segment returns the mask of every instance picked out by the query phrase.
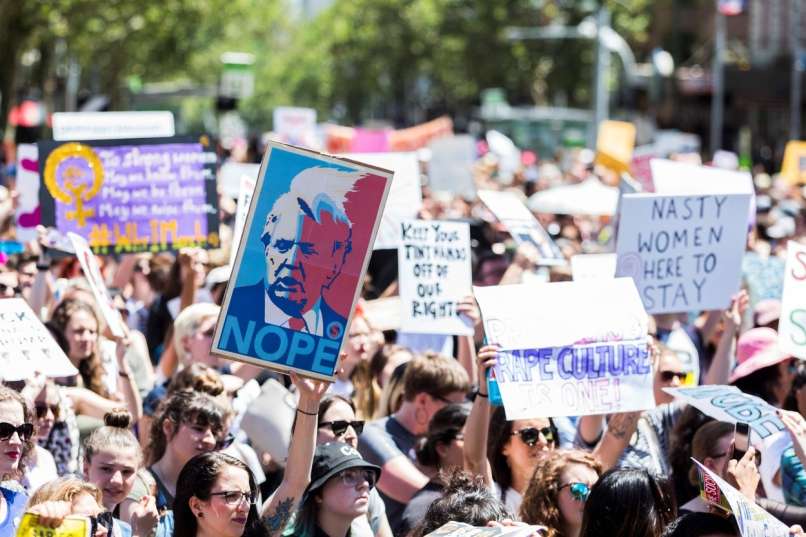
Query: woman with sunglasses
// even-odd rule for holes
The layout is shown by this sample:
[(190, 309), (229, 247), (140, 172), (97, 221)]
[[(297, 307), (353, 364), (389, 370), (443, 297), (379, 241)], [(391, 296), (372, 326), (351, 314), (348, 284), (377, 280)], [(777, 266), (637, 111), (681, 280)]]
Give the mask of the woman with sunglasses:
[[(356, 419), (354, 403), (350, 400), (336, 394), (327, 394), (322, 399), (319, 406), (317, 434), (317, 445), (335, 441), (344, 442), (357, 450), (358, 437), (363, 431), (364, 421)], [(370, 492), (368, 512), (366, 517), (359, 517), (354, 520), (351, 527), (351, 537), (369, 536), (382, 537), (391, 537), (392, 533), (385, 511), (385, 504), (374, 487)]]
[(67, 516), (82, 516), (90, 519), (90, 537), (123, 537), (130, 534), (121, 533), (120, 528), (116, 528), (113, 523), (114, 519), (112, 513), (104, 508), (101, 501), (101, 492), (95, 485), (83, 481), (73, 476), (66, 476), (51, 482), (41, 487), (31, 498), (27, 507), (26, 511), (38, 516), (37, 522), (43, 526), (51, 528), (58, 528)]
[(158, 515), (154, 498), (148, 494), (136, 502), (126, 499), (135, 484), (138, 469), (142, 463), (143, 455), (138, 441), (130, 430), (131, 416), (127, 411), (120, 409), (103, 417), (105, 425), (95, 430), (84, 442), (84, 474), (88, 482), (94, 484), (101, 490), (103, 506), (110, 512), (115, 512), (120, 506), (130, 523), (115, 519), (114, 524), (121, 527), (124, 535), (132, 533), (137, 536), (149, 535), (157, 523)]
[(584, 506), (591, 489), (601, 474), (601, 465), (593, 456), (585, 452), (574, 450), (555, 450), (542, 455), (525, 493), (520, 509), (520, 520), (531, 525), (542, 525), (548, 528), (548, 537), (578, 537), (581, 529)]
[[(492, 413), (486, 383), (482, 381), (466, 424), (464, 450), (465, 469), (477, 475), (483, 476), (489, 486), (497, 488), (499, 496), (510, 512), (517, 513), (540, 453), (557, 448), (558, 432), (551, 418), (542, 418), (508, 421), (503, 407), (498, 405)], [(487, 369), (495, 365), (499, 348), (495, 345), (488, 345), (480, 348), (477, 360), (478, 378), (487, 379)]]
[(293, 525), (293, 531), (286, 534), (295, 537), (346, 537), (351, 535), (350, 531), (353, 521), (357, 518), (366, 516), (369, 506), (369, 494), (380, 476), (381, 470), (378, 466), (366, 462), (355, 448), (342, 442), (328, 442), (317, 447), (311, 471), (311, 481), (305, 492), (303, 500)]
[(41, 444), (47, 441), (60, 414), (60, 407), (57, 389), (51, 380), (47, 380), (34, 400), (35, 420), (35, 443), (25, 475), (24, 484), (28, 490), (36, 490), (42, 485), (59, 477), (54, 457), (49, 450), (44, 448)]
[(32, 439), (34, 431), (30, 409), (21, 395), (7, 387), (0, 385), (0, 535), (15, 535), (19, 518), (29, 497), (19, 481), (25, 470), (26, 461), (33, 449)]

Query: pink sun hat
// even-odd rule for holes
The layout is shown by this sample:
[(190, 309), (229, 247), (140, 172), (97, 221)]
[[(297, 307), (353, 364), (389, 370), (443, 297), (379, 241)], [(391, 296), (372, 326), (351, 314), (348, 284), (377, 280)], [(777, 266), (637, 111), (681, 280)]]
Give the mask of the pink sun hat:
[(732, 383), (754, 372), (766, 367), (777, 364), (790, 358), (791, 355), (781, 350), (778, 344), (778, 335), (775, 330), (767, 327), (759, 327), (748, 330), (740, 336), (737, 346), (737, 364), (732, 373), (729, 382)]

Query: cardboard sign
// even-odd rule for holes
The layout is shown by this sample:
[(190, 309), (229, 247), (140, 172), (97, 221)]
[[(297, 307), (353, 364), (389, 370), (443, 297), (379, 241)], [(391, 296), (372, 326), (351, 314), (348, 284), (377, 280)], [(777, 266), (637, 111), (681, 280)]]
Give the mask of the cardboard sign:
[(528, 537), (542, 534), (541, 530), (539, 526), (520, 525), (488, 527), (477, 527), (464, 523), (452, 521), (445, 524), (436, 530), (426, 535), (426, 537)]
[(116, 337), (123, 338), (127, 333), (124, 322), (119, 312), (114, 306), (113, 302), (103, 278), (97, 260), (89, 247), (87, 241), (75, 233), (69, 232), (68, 235), (97, 304), (105, 321), (109, 327), (112, 334)]
[(222, 193), (235, 200), (237, 200), (240, 194), (241, 177), (247, 177), (257, 181), (258, 174), (260, 170), (260, 164), (226, 162), (220, 168), (218, 172), (218, 179), (217, 181)]
[(282, 371), (296, 371), (303, 375), (332, 380), (340, 350), (358, 297), (383, 209), (392, 181), (392, 172), (272, 142), (264, 158), (215, 333), (212, 350), (226, 357)]
[(806, 183), (806, 141), (790, 141), (786, 144), (782, 166), (781, 175), (791, 184), (801, 184)]
[(640, 185), (643, 192), (654, 192), (654, 188), (651, 164), (651, 161), (657, 157), (656, 151), (654, 145), (648, 145), (635, 148), (630, 165), (630, 174)]
[(717, 420), (729, 423), (744, 422), (749, 424), (751, 430), (750, 442), (762, 453), (760, 471), (763, 484), (768, 497), (783, 500), (783, 496), (778, 487), (773, 484), (773, 477), (780, 466), (781, 455), (791, 444), (791, 437), (783, 424), (777, 416), (776, 408), (758, 397), (743, 393), (736, 386), (709, 385), (703, 386), (672, 388), (663, 388), (666, 392), (688, 403), (707, 415)]
[(40, 372), (50, 377), (64, 377), (77, 375), (78, 371), (73, 365), (46, 328), (36, 316), (24, 299), (18, 298), (0, 300), (0, 379), (8, 381), (31, 379), (35, 372)]
[(615, 277), (616, 265), (617, 258), (616, 254), (585, 254), (575, 255), (570, 258), (572, 275), (573, 281), (578, 281), (588, 279), (611, 279)]
[(53, 128), (53, 140), (60, 141), (96, 140), (115, 139), (148, 138), (158, 138), (171, 137), (175, 135), (173, 114), (169, 111), (147, 111), (143, 112), (56, 112), (52, 114)]
[(431, 152), (431, 157), (428, 163), (429, 186), (433, 192), (447, 192), (460, 195), (467, 200), (475, 200), (476, 192), (473, 174), (473, 167), (477, 157), (476, 142), (470, 134), (436, 139), (429, 144)]
[(94, 252), (102, 254), (171, 250), (186, 247), (218, 247), (218, 201), (215, 182), (216, 155), (202, 143), (178, 139), (96, 141), (79, 143), (39, 142), (40, 172), (43, 184), (39, 191), (43, 224), (54, 227), (63, 233), (73, 232), (87, 239)]
[(401, 222), (400, 243), (398, 250), (398, 277), (400, 290), (402, 331), (414, 333), (471, 335), (475, 332), (459, 315), (456, 309), (457, 304), (462, 298), (471, 294), (472, 278), (470, 236), (468, 223), (441, 221), (408, 220)]
[(40, 183), (38, 153), (37, 144), (19, 144), (17, 148), (17, 165), (16, 188), (18, 193), (17, 206), (15, 213), (16, 225), (16, 238), (22, 242), (28, 242), (37, 239), (35, 227), (41, 223), (39, 196)]
[(419, 211), (422, 206), (422, 194), (419, 162), (416, 153), (412, 152), (405, 153), (347, 153), (339, 156), (358, 163), (363, 163), (395, 172), (388, 199), (379, 230), (372, 249), (398, 249), (400, 234), (399, 230), (401, 221), (416, 218)]
[(600, 123), (598, 131), (596, 149), (597, 153), (595, 162), (621, 173), (629, 170), (635, 145), (636, 133), (635, 125), (629, 122), (606, 120)]
[(790, 240), (787, 245), (787, 257), (779, 326), (779, 342), (782, 349), (787, 352), (802, 359), (806, 359), (806, 246)]
[(509, 420), (551, 416), (573, 416), (642, 410), (654, 407), (652, 366), (646, 339), (648, 320), (633, 282), (628, 278), (473, 288), (481, 310), (487, 341), (501, 345), (497, 363), (493, 370)]
[(383, 331), (392, 330), (400, 330), (401, 324), (401, 300), (399, 296), (390, 296), (362, 302), (365, 317), (373, 328)]
[(754, 194), (754, 188), (751, 175), (747, 172), (743, 172), (696, 165), (688, 163), (662, 159), (651, 159), (650, 164), (653, 181), (656, 193), (667, 195), (694, 194)]
[(716, 474), (697, 461), (692, 458), (699, 472), (701, 488), (701, 496), (705, 501), (722, 509), (726, 509), (733, 514), (742, 537), (787, 537), (791, 534), (788, 527), (765, 510), (747, 498), (740, 492)]
[(316, 145), (316, 127), (317, 115), (316, 110), (310, 108), (294, 107), (276, 107), (273, 113), (273, 130), (279, 141), (294, 145), (299, 145), (311, 148)]
[(246, 176), (241, 176), (240, 191), (237, 200), (235, 219), (231, 244), (229, 266), (234, 264), (237, 251), (237, 245), (240, 244), (241, 238), (251, 202), (256, 182), (253, 178)]
[(535, 247), (540, 255), (539, 265), (563, 265), (567, 262), (559, 248), (535, 217), (517, 195), (512, 192), (485, 190), (478, 191), (478, 197), (504, 226), (517, 244), (529, 243)]
[(654, 194), (632, 194), (623, 196), (620, 213), (617, 244), (618, 257), (616, 275), (634, 278), (647, 313), (685, 312), (726, 308), (739, 288), (742, 256), (745, 250), (749, 200), (749, 194), (717, 195), (668, 196)]
[(26, 512), (23, 515), (17, 530), (16, 537), (90, 537), (91, 525), (89, 518), (77, 516), (69, 516), (65, 518), (60, 526), (56, 528), (52, 528), (38, 524), (39, 516), (31, 513)]

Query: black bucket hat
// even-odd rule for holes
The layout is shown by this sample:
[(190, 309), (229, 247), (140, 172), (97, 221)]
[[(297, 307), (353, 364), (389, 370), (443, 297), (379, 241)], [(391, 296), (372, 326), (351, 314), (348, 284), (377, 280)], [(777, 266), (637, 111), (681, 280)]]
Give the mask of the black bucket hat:
[(350, 445), (340, 442), (329, 442), (317, 446), (312, 464), (311, 481), (305, 493), (306, 497), (321, 488), (329, 479), (345, 470), (353, 468), (364, 468), (372, 470), (375, 474), (376, 482), (380, 475), (381, 468), (364, 460), (359, 452)]

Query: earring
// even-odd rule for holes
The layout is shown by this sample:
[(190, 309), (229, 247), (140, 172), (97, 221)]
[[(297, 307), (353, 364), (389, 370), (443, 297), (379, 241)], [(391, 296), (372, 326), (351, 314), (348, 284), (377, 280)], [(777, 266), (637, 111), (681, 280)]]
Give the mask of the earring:
[(196, 512), (196, 516), (199, 518), (202, 518), (203, 517), (203, 513), (202, 512), (198, 512), (197, 514)]

